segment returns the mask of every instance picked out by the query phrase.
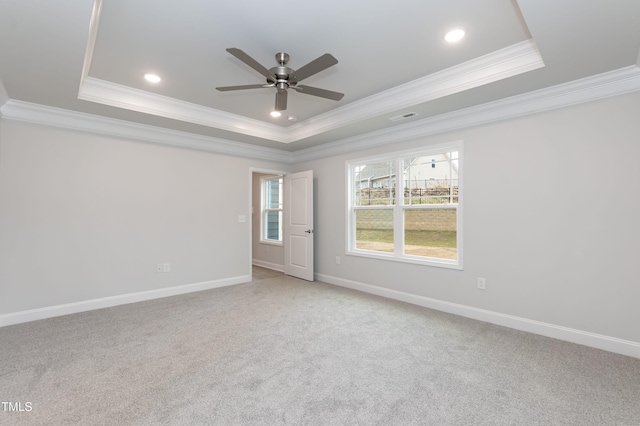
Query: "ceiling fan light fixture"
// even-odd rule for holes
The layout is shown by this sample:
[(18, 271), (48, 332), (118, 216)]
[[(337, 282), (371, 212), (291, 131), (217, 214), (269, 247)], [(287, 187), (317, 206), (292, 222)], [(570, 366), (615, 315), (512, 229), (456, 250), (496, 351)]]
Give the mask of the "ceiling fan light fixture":
[(465, 33), (464, 29), (460, 28), (456, 28), (449, 31), (445, 34), (444, 38), (447, 42), (452, 43), (456, 42), (460, 40), (464, 37), (466, 33)]
[(156, 74), (150, 73), (145, 73), (144, 76), (145, 80), (152, 83), (158, 83), (162, 80), (161, 77)]

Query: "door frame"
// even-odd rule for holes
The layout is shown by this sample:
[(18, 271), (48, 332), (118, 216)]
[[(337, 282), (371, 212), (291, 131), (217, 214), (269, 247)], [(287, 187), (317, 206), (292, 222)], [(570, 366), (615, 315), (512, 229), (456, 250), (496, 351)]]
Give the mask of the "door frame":
[[(280, 175), (284, 176), (293, 172), (287, 171), (255, 167), (249, 167), (249, 177), (250, 189), (248, 197), (248, 206), (247, 210), (250, 214), (249, 226), (249, 254), (248, 258), (249, 268), (249, 281), (252, 281), (253, 251), (253, 216), (254, 212), (252, 211), (253, 203), (253, 194), (254, 190), (253, 179), (253, 174), (255, 173), (276, 175)], [(283, 247), (285, 247), (285, 243), (283, 240)]]

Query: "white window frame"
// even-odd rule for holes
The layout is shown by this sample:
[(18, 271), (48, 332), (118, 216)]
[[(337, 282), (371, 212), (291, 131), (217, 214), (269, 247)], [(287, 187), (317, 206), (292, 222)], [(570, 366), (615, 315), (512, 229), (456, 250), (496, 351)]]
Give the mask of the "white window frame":
[[(346, 254), (355, 256), (455, 269), (463, 270), (463, 175), (464, 171), (463, 160), (463, 141), (446, 143), (408, 150), (392, 152), (388, 154), (349, 160), (345, 161), (347, 190), (346, 211), (347, 236), (346, 241)], [(391, 161), (396, 161), (396, 175), (400, 175), (402, 169), (402, 160), (408, 157), (418, 157), (444, 153), (451, 151), (458, 151), (458, 204), (436, 204), (414, 205), (404, 204), (404, 190), (396, 190), (395, 204), (386, 206), (355, 206), (354, 182), (355, 178), (355, 167), (364, 163), (371, 163)], [(437, 209), (439, 208), (456, 208), (456, 238), (457, 260), (404, 254), (404, 209)], [(356, 248), (356, 233), (355, 214), (356, 210), (369, 208), (393, 210), (394, 214), (393, 224), (394, 228), (394, 252), (390, 253)], [(401, 185), (402, 179), (396, 179), (396, 186)]]
[[(281, 246), (283, 245), (283, 224), (282, 220), (283, 216), (283, 198), (284, 194), (283, 187), (283, 175), (274, 175), (272, 176), (265, 176), (260, 179), (261, 190), (260, 215), (260, 243)], [(268, 196), (267, 192), (269, 188), (267, 182), (274, 180), (279, 180), (280, 186), (280, 192), (279, 196), (280, 200), (280, 208), (271, 208), (267, 207), (267, 202)], [(267, 216), (269, 212), (280, 212), (280, 217), (278, 240), (267, 239)]]

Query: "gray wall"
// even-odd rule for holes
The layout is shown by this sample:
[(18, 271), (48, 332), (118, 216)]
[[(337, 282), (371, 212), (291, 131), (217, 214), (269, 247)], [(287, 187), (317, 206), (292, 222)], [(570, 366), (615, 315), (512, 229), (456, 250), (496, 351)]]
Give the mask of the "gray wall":
[[(640, 202), (640, 92), (623, 96), (389, 146), (297, 164), (296, 170), (313, 169), (317, 183), (316, 204), (316, 272), (329, 276), (370, 284), (413, 294), (632, 341), (640, 342), (640, 264), (638, 257)], [(464, 140), (464, 271), (384, 261), (345, 255), (345, 187), (345, 161), (369, 155), (419, 147), (454, 140)], [(476, 289), (476, 277), (486, 277), (487, 291)], [(335, 256), (341, 256), (341, 265), (336, 264)]]
[[(316, 271), (321, 274), (617, 338), (640, 342), (640, 292), (637, 247), (640, 236), (640, 119), (640, 92), (577, 106), (402, 143), (296, 164), (295, 170), (314, 170), (316, 193)], [(250, 216), (250, 169), (288, 170), (287, 165), (154, 145), (0, 119), (0, 314), (168, 287), (248, 275), (250, 254), (250, 222), (238, 223), (238, 215)], [(384, 261), (345, 255), (345, 160), (438, 143), (464, 139), (464, 271)], [(157, 274), (154, 268), (157, 262), (171, 262), (173, 273)], [(487, 279), (487, 291), (475, 288), (478, 275)]]
[[(250, 166), (282, 170), (282, 164), (237, 158), (192, 150), (155, 145), (2, 119), (0, 133), (0, 315), (27, 310), (132, 293), (245, 276), (250, 273)], [(171, 264), (172, 272), (158, 274), (155, 267), (158, 262)], [(248, 218), (243, 224), (238, 221), (239, 214)]]
[(272, 269), (284, 271), (284, 247), (260, 242), (260, 222), (261, 200), (261, 185), (260, 178), (266, 176), (274, 176), (271, 174), (267, 174), (254, 172), (252, 178), (252, 204), (253, 208), (252, 227), (252, 258), (254, 264)]

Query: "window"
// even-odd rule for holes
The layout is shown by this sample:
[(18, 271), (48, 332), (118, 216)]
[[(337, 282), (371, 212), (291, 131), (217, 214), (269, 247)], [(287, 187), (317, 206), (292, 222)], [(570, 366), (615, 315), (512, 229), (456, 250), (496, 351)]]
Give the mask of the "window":
[(282, 176), (276, 176), (274, 177), (266, 177), (261, 179), (262, 196), (261, 199), (261, 242), (277, 244), (282, 244), (283, 200), (283, 180)]
[(462, 269), (462, 194), (461, 189), (462, 141), (430, 147), (424, 150), (395, 153), (387, 156), (347, 162), (348, 208), (347, 221), (348, 225), (347, 254)]

